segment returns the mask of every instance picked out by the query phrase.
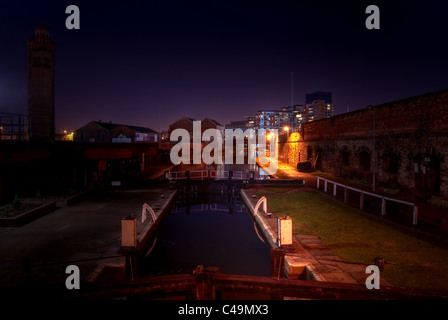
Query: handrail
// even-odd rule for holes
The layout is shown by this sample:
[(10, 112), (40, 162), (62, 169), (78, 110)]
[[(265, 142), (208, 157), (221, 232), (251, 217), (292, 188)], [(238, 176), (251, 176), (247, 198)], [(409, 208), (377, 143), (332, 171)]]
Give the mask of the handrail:
[(258, 209), (261, 204), (263, 204), (263, 209), (265, 214), (267, 214), (267, 198), (264, 196), (262, 196), (257, 202), (257, 203), (254, 209), (254, 214), (255, 216), (258, 212)]
[(228, 178), (229, 174), (229, 171), (221, 170), (210, 170), (210, 178)]
[[(190, 171), (190, 179), (198, 179), (198, 178), (202, 180), (203, 179), (208, 177), (208, 170), (192, 170), (194, 171)], [(200, 174), (198, 175), (194, 175), (198, 173)]]
[(149, 212), (153, 220), (152, 222), (154, 223), (156, 221), (157, 217), (155, 213), (151, 207), (146, 203), (144, 203), (142, 209), (142, 224), (146, 219), (146, 211), (150, 211)]
[(397, 199), (392, 198), (369, 192), (339, 183), (322, 177), (317, 176), (317, 183), (316, 188), (319, 189), (320, 187), (320, 180), (324, 180), (324, 190), (326, 193), (328, 188), (327, 183), (329, 182), (333, 184), (333, 196), (336, 196), (336, 186), (340, 186), (340, 187), (344, 188), (344, 203), (347, 203), (347, 190), (350, 190), (361, 193), (360, 202), (360, 209), (363, 210), (364, 208), (364, 195), (367, 195), (382, 199), (381, 215), (384, 216), (386, 215), (386, 201), (390, 201), (406, 205), (409, 205), (413, 207), (413, 225), (417, 225), (418, 221), (418, 206), (414, 203)]
[(227, 179), (244, 180), (248, 179), (248, 173), (244, 171), (237, 171), (215, 170), (194, 170), (192, 171), (168, 171), (166, 177), (170, 180), (174, 180), (203, 179), (207, 178), (220, 179)]

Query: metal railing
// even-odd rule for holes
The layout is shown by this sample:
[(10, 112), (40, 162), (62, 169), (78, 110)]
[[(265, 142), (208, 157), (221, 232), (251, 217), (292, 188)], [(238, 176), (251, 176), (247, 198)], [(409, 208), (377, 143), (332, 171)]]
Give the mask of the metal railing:
[(347, 204), (348, 202), (348, 189), (360, 193), (360, 197), (359, 206), (361, 210), (364, 210), (365, 195), (368, 195), (377, 198), (381, 199), (381, 216), (386, 216), (386, 201), (394, 202), (405, 205), (408, 205), (412, 207), (413, 225), (417, 225), (418, 221), (418, 206), (414, 203), (397, 199), (392, 198), (369, 192), (355, 188), (324, 178), (317, 176), (317, 189), (319, 189), (321, 179), (324, 183), (324, 192), (328, 192), (328, 183), (333, 184), (333, 196), (336, 197), (337, 193), (337, 186), (338, 186), (344, 189), (344, 203)]
[(196, 170), (192, 171), (168, 171), (166, 177), (170, 180), (189, 180), (187, 179), (196, 180), (202, 180), (207, 178), (216, 179), (244, 180), (249, 179), (250, 172), (240, 171), (235, 171), (213, 170)]
[(208, 170), (195, 170), (193, 171), (168, 171), (168, 179), (171, 180), (185, 180), (189, 179), (202, 180), (208, 177)]
[(229, 171), (217, 170), (210, 170), (210, 178), (217, 179), (228, 179), (229, 175)]

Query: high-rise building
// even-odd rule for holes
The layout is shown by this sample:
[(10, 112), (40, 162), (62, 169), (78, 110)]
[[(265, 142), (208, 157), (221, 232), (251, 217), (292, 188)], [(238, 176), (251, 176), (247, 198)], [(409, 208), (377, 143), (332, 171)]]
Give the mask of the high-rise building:
[(309, 121), (318, 120), (326, 118), (333, 116), (333, 113), (334, 109), (332, 104), (328, 104), (323, 100), (315, 100), (311, 103), (306, 105), (305, 109), (306, 111), (306, 119), (307, 123)]
[(54, 68), (56, 43), (51, 40), (49, 36), (49, 30), (45, 27), (35, 27), (35, 32), (34, 37), (28, 40), (29, 57), (28, 58), (28, 107), (29, 139), (32, 141), (54, 141), (55, 135), (55, 117)]
[(334, 116), (334, 106), (332, 103), (332, 93), (330, 92), (317, 91), (317, 92), (306, 94), (306, 104), (300, 104), (283, 107), (280, 109), (275, 109), (261, 110), (257, 111), (256, 115), (250, 117), (246, 116), (247, 120), (245, 121), (233, 121), (225, 127), (234, 129), (237, 128), (243, 128), (264, 129), (268, 131), (273, 129), (282, 130), (286, 130), (290, 133), (300, 131), (303, 123), (326, 118)]
[(306, 122), (310, 121), (317, 120), (330, 117), (334, 115), (334, 106), (332, 100), (332, 93), (330, 92), (317, 91), (313, 93), (306, 94)]
[(331, 92), (317, 91), (315, 92), (306, 94), (306, 104), (312, 104), (313, 102), (314, 101), (319, 100), (323, 100), (325, 104), (329, 104), (332, 105), (332, 94)]
[(284, 125), (289, 125), (290, 121), (290, 116), (287, 111), (279, 110), (259, 110), (256, 115), (255, 120), (255, 126), (259, 129), (271, 130), (272, 129), (282, 129)]

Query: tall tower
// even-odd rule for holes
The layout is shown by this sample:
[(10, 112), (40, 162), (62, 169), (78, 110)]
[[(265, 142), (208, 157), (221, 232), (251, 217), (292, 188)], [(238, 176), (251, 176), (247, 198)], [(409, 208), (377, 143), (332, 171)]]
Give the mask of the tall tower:
[(35, 33), (34, 38), (28, 40), (29, 57), (28, 62), (28, 109), (29, 131), (29, 137), (30, 141), (54, 141), (55, 135), (55, 106), (54, 83), (54, 67), (56, 43), (49, 38), (49, 30), (45, 27), (35, 27)]

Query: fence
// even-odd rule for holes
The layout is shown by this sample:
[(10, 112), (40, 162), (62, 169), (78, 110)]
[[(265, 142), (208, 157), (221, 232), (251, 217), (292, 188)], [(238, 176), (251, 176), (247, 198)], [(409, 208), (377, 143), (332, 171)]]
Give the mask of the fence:
[(195, 170), (193, 171), (171, 171), (167, 172), (167, 178), (170, 180), (203, 180), (208, 178), (213, 179), (221, 179), (240, 180), (244, 180), (249, 179), (249, 176), (253, 178), (253, 172), (237, 171), (210, 170)]
[(365, 203), (365, 196), (367, 195), (381, 200), (381, 216), (386, 216), (386, 202), (389, 201), (405, 205), (412, 207), (412, 224), (415, 226), (418, 222), (418, 206), (414, 203), (396, 199), (376, 194), (355, 188), (317, 176), (317, 189), (320, 189), (320, 185), (321, 179), (324, 183), (324, 192), (328, 192), (328, 184), (330, 183), (333, 187), (333, 196), (336, 197), (337, 195), (337, 187), (341, 187), (344, 191), (344, 203), (347, 204), (348, 202), (348, 189), (360, 193), (359, 202), (359, 208), (364, 211)]
[(196, 170), (192, 171), (168, 171), (167, 179), (171, 180), (190, 180), (188, 179), (202, 180), (208, 177), (208, 170)]

